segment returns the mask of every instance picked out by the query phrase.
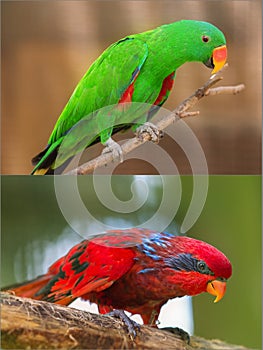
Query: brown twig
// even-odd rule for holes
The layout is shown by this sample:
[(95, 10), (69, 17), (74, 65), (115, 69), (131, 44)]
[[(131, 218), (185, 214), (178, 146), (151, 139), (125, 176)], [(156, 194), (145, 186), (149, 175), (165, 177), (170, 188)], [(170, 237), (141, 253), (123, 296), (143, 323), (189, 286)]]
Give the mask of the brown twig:
[[(199, 111), (189, 112), (197, 103), (203, 97), (221, 94), (236, 94), (244, 90), (245, 86), (244, 84), (240, 84), (235, 86), (229, 86), (213, 88), (212, 87), (224, 78), (221, 77), (222, 71), (227, 67), (227, 63), (221, 70), (212, 76), (210, 78), (203, 86), (199, 88), (189, 97), (179, 104), (177, 108), (170, 114), (161, 119), (156, 125), (158, 130), (163, 130), (173, 123), (177, 120), (188, 117), (199, 115)], [(87, 162), (72, 170), (67, 172), (66, 175), (83, 175), (88, 174), (95, 170), (95, 169), (106, 165), (115, 160), (112, 153), (104, 153), (94, 159)], [(138, 138), (137, 136), (125, 142), (121, 147), (123, 155), (127, 154), (133, 150), (151, 139), (150, 135), (147, 133), (145, 133)]]
[(206, 93), (206, 96), (209, 96), (221, 94), (234, 94), (234, 95), (239, 93), (244, 90), (245, 86), (244, 84), (238, 84), (240, 85), (230, 86), (225, 86), (214, 88), (209, 89)]

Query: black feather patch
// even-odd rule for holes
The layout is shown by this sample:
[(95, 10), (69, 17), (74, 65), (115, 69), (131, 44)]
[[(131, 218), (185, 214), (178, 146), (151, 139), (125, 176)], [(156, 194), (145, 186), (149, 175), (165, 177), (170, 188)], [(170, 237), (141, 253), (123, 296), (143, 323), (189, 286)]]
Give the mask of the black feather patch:
[(195, 271), (203, 274), (214, 275), (214, 274), (209, 268), (205, 262), (197, 259), (190, 254), (188, 253), (180, 253), (182, 254), (178, 254), (176, 257), (172, 257), (165, 259), (165, 261), (166, 265), (176, 270), (181, 271), (186, 271), (190, 272), (191, 271)]
[(55, 283), (59, 281), (60, 280), (65, 278), (65, 273), (60, 267), (60, 269), (59, 273), (52, 278), (45, 286), (38, 291), (35, 295), (38, 296), (43, 294), (44, 295), (48, 295), (51, 291), (51, 290)]
[(72, 261), (72, 266), (71, 266), (74, 271), (75, 274), (77, 274), (84, 271), (89, 265), (88, 261), (81, 264), (79, 261), (79, 259), (76, 259)]

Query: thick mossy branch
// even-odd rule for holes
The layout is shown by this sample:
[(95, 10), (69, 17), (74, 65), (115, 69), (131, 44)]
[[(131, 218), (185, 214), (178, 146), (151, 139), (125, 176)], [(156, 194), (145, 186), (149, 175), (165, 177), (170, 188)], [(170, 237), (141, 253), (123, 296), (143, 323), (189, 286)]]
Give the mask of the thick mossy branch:
[[(198, 102), (201, 99), (205, 97), (222, 94), (237, 94), (245, 89), (245, 85), (241, 84), (232, 86), (222, 86), (214, 88), (212, 87), (224, 78), (221, 77), (222, 71), (227, 67), (227, 63), (221, 70), (212, 76), (210, 78), (203, 86), (199, 88), (189, 97), (179, 104), (177, 108), (170, 114), (160, 120), (156, 125), (158, 130), (163, 130), (173, 123), (180, 119), (193, 116), (199, 115), (199, 111), (189, 112)], [(112, 153), (105, 153), (72, 170), (67, 172), (66, 175), (83, 175), (91, 173), (97, 168), (98, 168), (106, 165), (115, 160)], [(130, 139), (121, 145), (122, 152), (123, 156), (129, 153), (133, 150), (151, 139), (149, 133), (145, 133), (139, 137), (141, 138), (135, 137)]]
[(1, 317), (2, 339), (1, 347), (4, 349), (112, 349), (150, 349), (154, 350), (167, 349), (188, 350), (197, 349), (202, 350), (206, 349), (237, 350), (247, 350), (245, 347), (227, 344), (218, 340), (207, 340), (197, 337), (191, 337), (190, 345), (170, 332), (149, 328), (151, 327), (143, 326), (134, 341), (128, 335), (126, 329), (122, 322), (114, 318), (95, 314), (41, 301), (18, 297), (14, 295), (6, 293), (1, 293)]

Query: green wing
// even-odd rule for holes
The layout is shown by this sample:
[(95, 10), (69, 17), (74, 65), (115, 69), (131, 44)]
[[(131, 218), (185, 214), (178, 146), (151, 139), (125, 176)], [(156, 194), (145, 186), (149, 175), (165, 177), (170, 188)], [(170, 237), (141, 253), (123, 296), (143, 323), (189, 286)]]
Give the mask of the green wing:
[(142, 41), (133, 37), (127, 37), (110, 46), (93, 64), (78, 84), (67, 104), (61, 114), (48, 141), (49, 146), (65, 135), (80, 119), (105, 106), (116, 104), (120, 99), (122, 95), (128, 87), (133, 81), (135, 72), (139, 71), (146, 60), (148, 53), (147, 45)]
[[(85, 127), (88, 134), (92, 135), (96, 134), (96, 130), (102, 130), (98, 123), (96, 111), (106, 106), (117, 104), (126, 90), (134, 81), (145, 61), (148, 55), (148, 48), (146, 43), (135, 36), (129, 36), (113, 44), (107, 49), (102, 54), (91, 66), (87, 72), (79, 82), (59, 118), (48, 141), (48, 147), (33, 159), (33, 164), (36, 165), (32, 173), (39, 169), (51, 166), (56, 156), (56, 151), (70, 130), (81, 120), (85, 117)], [(64, 155), (61, 160), (73, 155), (89, 145), (95, 140), (93, 136), (89, 141), (85, 140), (86, 144), (77, 141), (75, 146), (72, 138), (69, 143), (72, 143), (71, 150), (68, 155)]]

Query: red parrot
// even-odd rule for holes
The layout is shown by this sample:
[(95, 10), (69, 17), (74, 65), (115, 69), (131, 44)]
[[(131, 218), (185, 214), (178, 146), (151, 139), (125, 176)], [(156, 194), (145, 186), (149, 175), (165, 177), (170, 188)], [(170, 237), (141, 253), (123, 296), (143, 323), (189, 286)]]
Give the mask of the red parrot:
[(146, 229), (134, 228), (123, 230), (114, 230), (95, 236), (88, 240), (84, 240), (70, 249), (68, 253), (51, 265), (46, 274), (42, 275), (31, 281), (26, 282), (11, 289), (19, 296), (43, 300), (59, 304), (68, 305), (79, 297), (97, 303), (100, 313), (104, 314), (114, 310), (126, 310), (134, 314), (140, 314), (145, 324), (155, 326), (161, 308), (169, 299), (186, 295), (195, 295), (206, 291), (216, 297), (215, 302), (219, 301), (225, 293), (227, 279), (231, 277), (232, 269), (231, 264), (225, 255), (214, 247), (202, 241), (183, 236), (178, 236), (165, 232), (158, 232)]

